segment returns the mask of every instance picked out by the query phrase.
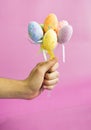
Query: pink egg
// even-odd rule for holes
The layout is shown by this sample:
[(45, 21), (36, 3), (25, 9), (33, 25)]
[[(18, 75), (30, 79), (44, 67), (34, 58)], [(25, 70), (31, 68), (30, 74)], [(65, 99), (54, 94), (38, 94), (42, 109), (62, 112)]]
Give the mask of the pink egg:
[(68, 22), (65, 20), (63, 20), (59, 22), (58, 25), (58, 29), (60, 29), (64, 26), (68, 25)]
[(73, 29), (71, 25), (66, 25), (64, 26), (59, 30), (58, 35), (58, 42), (62, 44), (63, 43), (65, 43), (69, 41), (72, 35), (73, 31)]

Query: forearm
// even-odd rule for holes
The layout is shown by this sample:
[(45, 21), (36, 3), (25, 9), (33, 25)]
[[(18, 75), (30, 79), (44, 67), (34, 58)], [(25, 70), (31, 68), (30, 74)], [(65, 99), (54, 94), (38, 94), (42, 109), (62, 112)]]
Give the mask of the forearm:
[(27, 86), (25, 81), (21, 80), (14, 80), (10, 79), (0, 78), (0, 98), (11, 98), (26, 99), (30, 94), (30, 90), (29, 92), (26, 88)]

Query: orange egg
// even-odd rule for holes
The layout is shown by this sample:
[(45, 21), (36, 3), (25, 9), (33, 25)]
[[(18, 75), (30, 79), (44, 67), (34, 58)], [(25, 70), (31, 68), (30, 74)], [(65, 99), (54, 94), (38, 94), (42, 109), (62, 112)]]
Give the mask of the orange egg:
[(50, 29), (52, 29), (57, 32), (58, 28), (58, 20), (55, 14), (51, 13), (52, 14), (49, 14), (46, 18), (44, 22), (44, 31), (46, 32)]

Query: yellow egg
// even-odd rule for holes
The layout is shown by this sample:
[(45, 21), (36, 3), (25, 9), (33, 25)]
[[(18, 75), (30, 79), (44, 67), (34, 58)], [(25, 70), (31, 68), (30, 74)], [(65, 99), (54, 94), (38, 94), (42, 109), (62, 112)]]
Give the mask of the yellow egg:
[(44, 22), (44, 30), (46, 33), (49, 29), (53, 28), (52, 29), (57, 32), (58, 28), (58, 20), (55, 14), (51, 13), (53, 14), (49, 14), (46, 18)]
[(54, 56), (53, 50), (54, 50), (58, 43), (57, 42), (57, 37), (56, 33), (53, 29), (49, 29), (51, 30), (48, 30), (45, 34), (43, 38), (43, 43), (41, 44), (41, 48), (47, 51), (50, 56), (50, 58), (53, 58)]

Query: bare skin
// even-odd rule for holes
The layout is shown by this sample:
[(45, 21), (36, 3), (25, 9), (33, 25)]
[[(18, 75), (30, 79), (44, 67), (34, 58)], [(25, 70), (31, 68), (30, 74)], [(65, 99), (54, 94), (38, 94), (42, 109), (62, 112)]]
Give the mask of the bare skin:
[(0, 98), (5, 99), (3, 98), (7, 98), (24, 99), (32, 99), (36, 97), (40, 94), (41, 94), (42, 91), (46, 89), (51, 90), (54, 88), (57, 83), (59, 78), (59, 74), (57, 70), (58, 66), (58, 62), (56, 58), (53, 59), (46, 62), (42, 62), (36, 65), (27, 78), (23, 80), (16, 80), (10, 79), (0, 78)]

